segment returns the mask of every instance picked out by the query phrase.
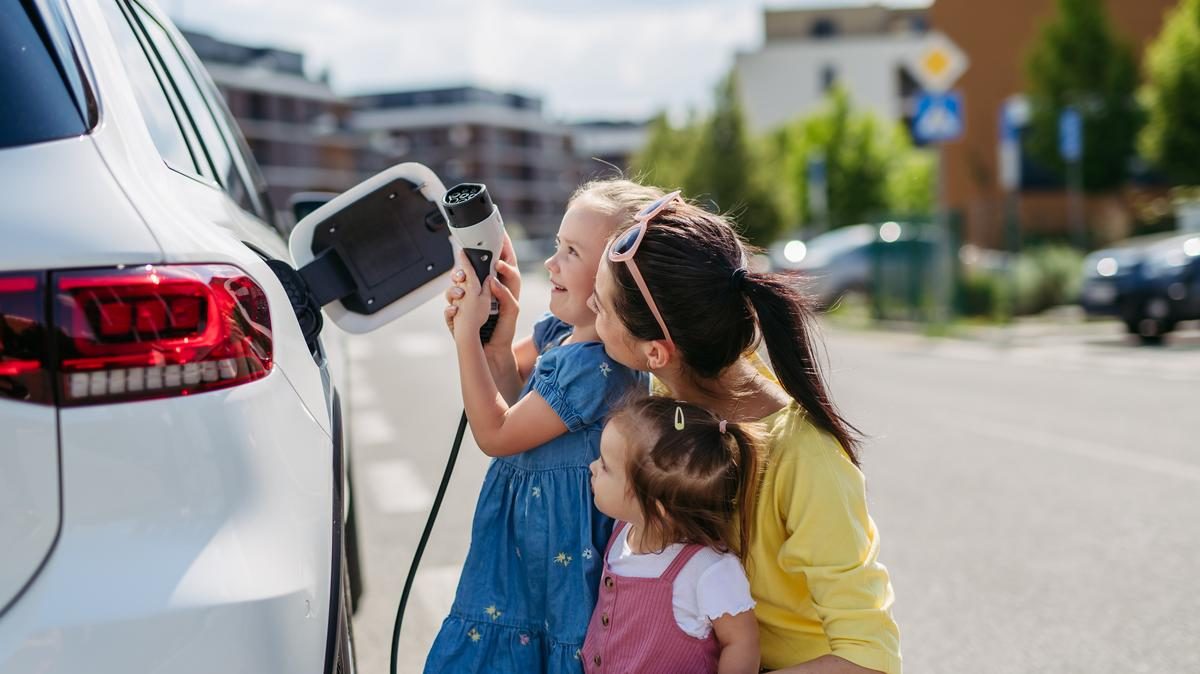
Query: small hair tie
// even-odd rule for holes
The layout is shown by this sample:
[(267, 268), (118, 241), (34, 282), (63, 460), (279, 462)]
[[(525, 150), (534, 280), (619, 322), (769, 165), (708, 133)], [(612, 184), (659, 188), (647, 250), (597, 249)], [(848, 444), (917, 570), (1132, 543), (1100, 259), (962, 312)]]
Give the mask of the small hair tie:
[(675, 413), (674, 426), (677, 431), (684, 430), (685, 427), (684, 414), (681, 406), (677, 406)]
[(727, 431), (727, 420), (721, 420), (719, 424), (719, 430), (721, 434), (725, 434)]
[(743, 267), (739, 267), (733, 271), (730, 280), (730, 288), (737, 291), (743, 291), (745, 286), (745, 278), (747, 274), (747, 269)]

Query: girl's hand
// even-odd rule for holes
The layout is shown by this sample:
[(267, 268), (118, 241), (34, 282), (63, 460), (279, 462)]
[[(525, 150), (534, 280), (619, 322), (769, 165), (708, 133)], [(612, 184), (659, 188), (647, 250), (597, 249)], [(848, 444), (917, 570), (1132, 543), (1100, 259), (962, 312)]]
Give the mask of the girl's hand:
[(470, 265), (465, 253), (460, 250), (456, 254), (460, 266), (465, 270), (465, 282), (463, 295), (457, 302), (458, 309), (453, 318), (453, 332), (456, 342), (462, 343), (466, 338), (478, 343), (480, 329), (489, 317), (493, 296), (492, 287), (504, 288), (493, 278), (489, 278), (488, 285), (482, 285), (473, 270), (470, 270)]
[(493, 294), (498, 303), (498, 319), (487, 347), (511, 352), (515, 335), (517, 318), (519, 314), (519, 304), (518, 300), (521, 283), (520, 274), (516, 267), (501, 259), (496, 262), (496, 276), (491, 279)]
[[(489, 344), (510, 349), (515, 336), (516, 319), (519, 312), (519, 299), (521, 288), (521, 277), (515, 252), (510, 238), (506, 232), (499, 259), (496, 262), (496, 275), (511, 296), (512, 301), (506, 304), (503, 297), (496, 297), (499, 301), (499, 319)], [(458, 312), (459, 303), (465, 294), (466, 274), (460, 260), (460, 265), (451, 272), (451, 285), (444, 294), (448, 306), (444, 310), (444, 319), (449, 331), (454, 334), (454, 319)]]
[(458, 307), (461, 300), (465, 293), (464, 287), (466, 282), (464, 270), (460, 267), (456, 267), (451, 274), (451, 280), (452, 284), (448, 287), (444, 294), (448, 306), (444, 310), (444, 319), (447, 327), (452, 336), (454, 335), (454, 319), (458, 311)]
[(501, 281), (509, 290), (515, 299), (519, 301), (521, 288), (521, 277), (518, 263), (511, 240), (506, 232), (499, 259), (496, 266), (496, 271)]

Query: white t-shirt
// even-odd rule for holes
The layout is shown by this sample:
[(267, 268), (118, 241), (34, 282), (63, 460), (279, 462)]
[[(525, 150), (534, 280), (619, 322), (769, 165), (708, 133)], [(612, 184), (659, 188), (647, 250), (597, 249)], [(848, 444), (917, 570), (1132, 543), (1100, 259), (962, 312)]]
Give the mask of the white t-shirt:
[[(678, 626), (686, 633), (697, 638), (706, 638), (711, 632), (711, 621), (726, 614), (735, 615), (753, 609), (755, 605), (743, 567), (735, 555), (706, 548), (696, 553), (681, 569), (673, 584), (673, 611)], [(626, 523), (618, 534), (609, 551), (608, 562), (612, 572), (620, 577), (654, 578), (660, 577), (684, 548), (684, 544), (672, 544), (659, 553), (636, 554), (630, 549), (627, 536), (632, 526)]]

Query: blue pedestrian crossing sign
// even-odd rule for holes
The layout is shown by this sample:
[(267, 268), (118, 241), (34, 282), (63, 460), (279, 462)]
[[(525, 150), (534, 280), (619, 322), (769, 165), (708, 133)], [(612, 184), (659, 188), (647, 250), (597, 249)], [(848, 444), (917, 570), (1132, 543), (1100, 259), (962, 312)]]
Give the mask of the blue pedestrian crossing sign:
[(961, 93), (952, 92), (924, 93), (918, 98), (915, 115), (912, 126), (913, 134), (916, 141), (921, 144), (941, 143), (958, 139), (963, 134), (964, 128), (963, 105)]

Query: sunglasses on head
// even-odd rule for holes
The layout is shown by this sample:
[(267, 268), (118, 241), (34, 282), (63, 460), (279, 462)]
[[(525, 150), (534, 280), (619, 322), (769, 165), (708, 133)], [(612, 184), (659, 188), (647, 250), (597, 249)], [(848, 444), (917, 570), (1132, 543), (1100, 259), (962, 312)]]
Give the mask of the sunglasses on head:
[(607, 254), (609, 260), (615, 262), (624, 262), (628, 267), (648, 307), (661, 328), (665, 341), (672, 342), (668, 329), (633, 258), (644, 238), (649, 222), (667, 206), (680, 197), (681, 191), (675, 191), (661, 197), (649, 204), (634, 216), (635, 223), (632, 227), (610, 244)]

